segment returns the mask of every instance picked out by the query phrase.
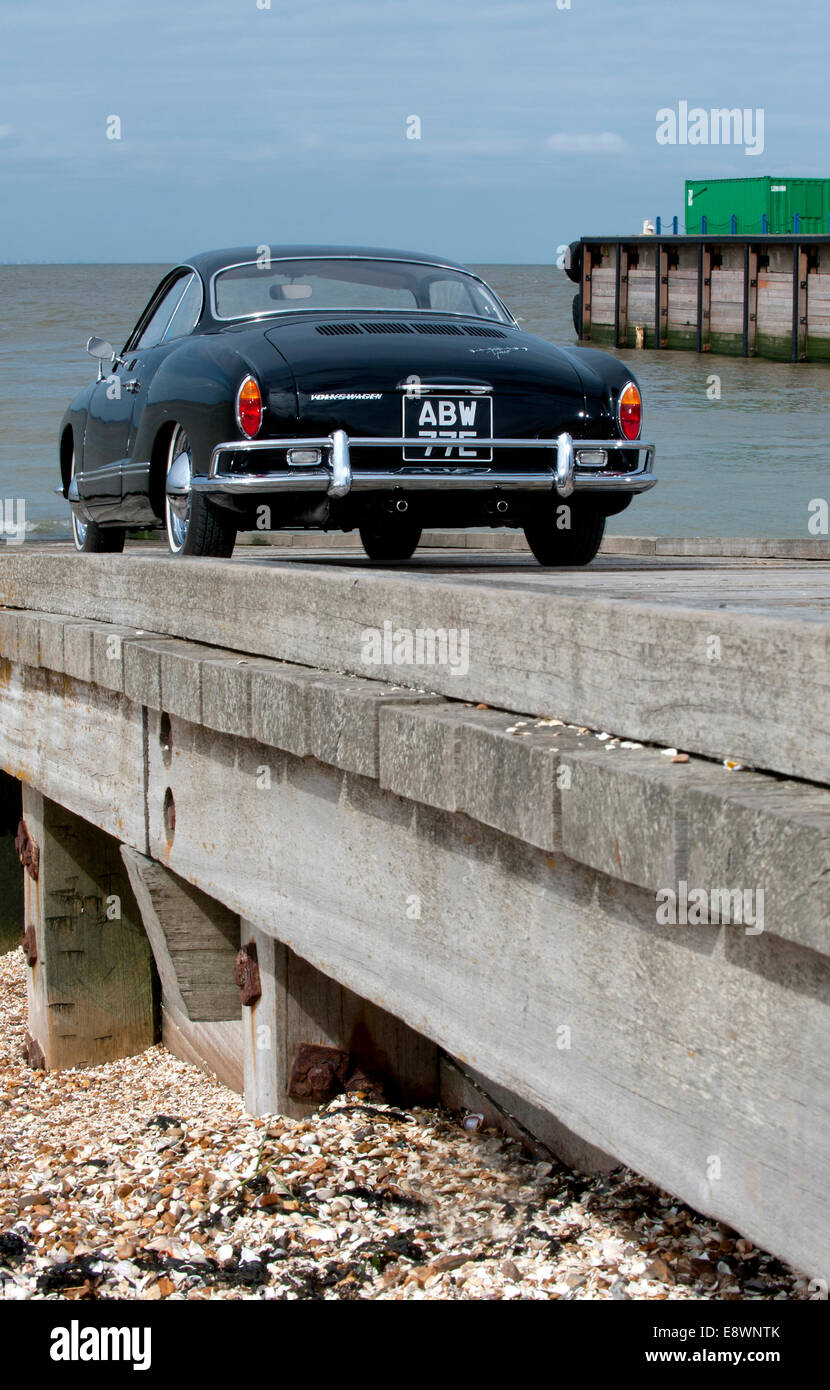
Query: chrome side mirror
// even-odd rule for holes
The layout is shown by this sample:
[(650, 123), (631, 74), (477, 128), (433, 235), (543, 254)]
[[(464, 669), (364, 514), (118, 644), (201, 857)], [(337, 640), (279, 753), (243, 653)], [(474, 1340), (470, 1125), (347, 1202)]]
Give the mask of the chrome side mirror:
[(96, 336), (92, 336), (87, 340), (86, 350), (92, 357), (98, 360), (98, 382), (104, 378), (103, 365), (105, 361), (112, 363), (115, 358), (115, 350), (109, 342)]

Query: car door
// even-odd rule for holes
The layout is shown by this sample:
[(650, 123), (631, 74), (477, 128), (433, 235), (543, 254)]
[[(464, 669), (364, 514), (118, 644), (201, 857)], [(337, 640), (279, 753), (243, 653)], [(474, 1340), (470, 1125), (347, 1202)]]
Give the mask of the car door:
[(136, 400), (146, 388), (145, 378), (149, 351), (161, 342), (193, 274), (190, 270), (180, 270), (165, 278), (160, 285), (112, 368), (94, 387), (88, 407), (83, 456), (83, 470), (79, 482), (79, 488), (95, 520), (121, 520), (122, 471), (129, 466), (130, 444), (135, 435), (134, 422)]
[(137, 342), (135, 351), (127, 356), (126, 364), (130, 369), (130, 377), (136, 384), (133, 390), (127, 449), (128, 455), (121, 466), (122, 498), (122, 514), (125, 521), (139, 526), (150, 524), (154, 516), (149, 495), (150, 456), (137, 456), (134, 447), (140, 433), (141, 421), (155, 376), (164, 361), (179, 344), (182, 338), (190, 334), (199, 321), (203, 304), (203, 289), (201, 279), (194, 271), (175, 283), (176, 297), (174, 311), (157, 342), (150, 341), (155, 334), (143, 333)]

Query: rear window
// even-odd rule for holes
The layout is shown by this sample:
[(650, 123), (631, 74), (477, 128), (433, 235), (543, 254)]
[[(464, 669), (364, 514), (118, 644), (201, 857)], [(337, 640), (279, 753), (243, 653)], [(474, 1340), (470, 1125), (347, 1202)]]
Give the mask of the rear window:
[(294, 261), (280, 260), (247, 263), (218, 272), (213, 281), (214, 313), (218, 319), (243, 318), (306, 310), (427, 311), (482, 317), (508, 324), (510, 319), (488, 287), (471, 274), (413, 262), (362, 259), (308, 258)]

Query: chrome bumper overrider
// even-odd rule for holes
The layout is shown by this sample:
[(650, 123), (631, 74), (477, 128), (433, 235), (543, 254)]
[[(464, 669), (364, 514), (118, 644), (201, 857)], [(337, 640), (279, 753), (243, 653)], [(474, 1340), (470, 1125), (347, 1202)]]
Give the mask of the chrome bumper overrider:
[[(405, 464), (393, 471), (376, 472), (352, 471), (350, 449), (427, 447), (422, 438), (352, 437), (338, 429), (329, 436), (316, 438), (246, 440), (221, 443), (212, 452), (209, 476), (192, 478), (192, 489), (214, 496), (284, 492), (322, 492), (339, 499), (354, 491), (419, 490), (490, 490), (494, 489), (555, 491), (563, 498), (578, 490), (646, 491), (657, 483), (652, 471), (656, 449), (653, 444), (620, 440), (574, 440), (567, 432), (552, 440), (528, 439), (476, 438), (469, 446), (489, 449), (530, 450), (550, 456), (548, 466), (525, 472), (500, 471), (491, 464), (454, 462)], [(224, 456), (261, 452), (285, 454), (290, 450), (320, 449), (323, 462), (315, 467), (288, 466), (284, 472), (234, 473), (221, 470)], [(627, 472), (580, 464), (580, 455), (636, 451), (641, 457), (638, 470)], [(440, 440), (432, 448), (446, 447)]]

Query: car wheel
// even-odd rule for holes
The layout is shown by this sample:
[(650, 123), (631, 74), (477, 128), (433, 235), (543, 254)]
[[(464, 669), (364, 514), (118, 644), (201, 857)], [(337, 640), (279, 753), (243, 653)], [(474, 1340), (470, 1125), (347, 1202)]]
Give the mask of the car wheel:
[(603, 538), (605, 526), (605, 517), (596, 513), (576, 514), (572, 510), (570, 530), (557, 530), (552, 521), (535, 521), (524, 527), (525, 536), (532, 553), (542, 566), (549, 567), (585, 566), (595, 558)]
[(422, 530), (421, 526), (411, 522), (365, 525), (358, 528), (363, 547), (368, 557), (373, 560), (394, 562), (408, 560), (414, 553), (420, 541)]
[(189, 439), (184, 429), (178, 424), (172, 434), (168, 448), (165, 487), (165, 520), (169, 549), (176, 556), (207, 556), (226, 558), (232, 555), (237, 533), (236, 526), (215, 510), (201, 493), (192, 491), (192, 453)]
[[(84, 553), (119, 553), (123, 551), (126, 533), (125, 528), (115, 527), (104, 528), (98, 526), (93, 520), (84, 520), (78, 516), (73, 508), (71, 512), (71, 520), (73, 539), (77, 551)], [(75, 450), (73, 445), (70, 467), (70, 482), (75, 474)]]

